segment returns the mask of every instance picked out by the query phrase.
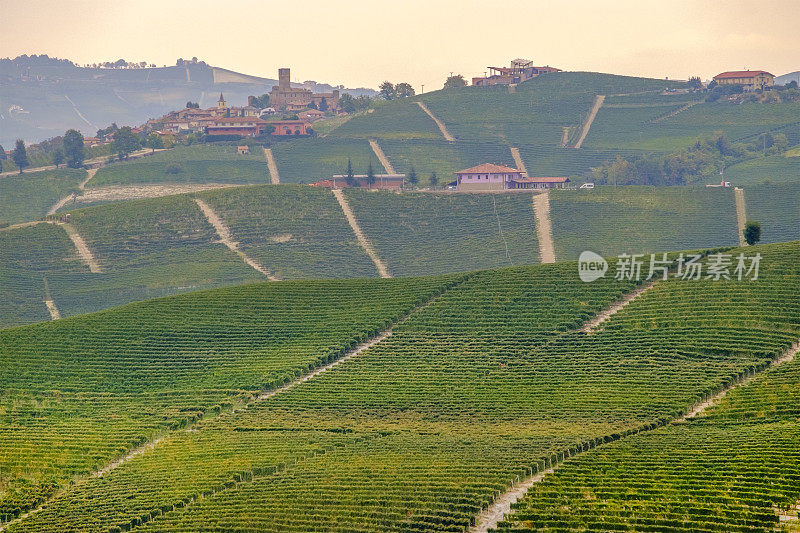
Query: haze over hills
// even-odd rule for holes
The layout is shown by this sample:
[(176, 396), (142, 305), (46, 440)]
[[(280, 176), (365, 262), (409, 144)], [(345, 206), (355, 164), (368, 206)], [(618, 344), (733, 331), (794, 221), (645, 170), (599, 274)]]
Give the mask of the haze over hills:
[[(0, 144), (7, 148), (19, 137), (31, 144), (62, 134), (66, 129), (75, 128), (88, 137), (113, 122), (123, 125), (136, 125), (175, 109), (182, 108), (187, 101), (198, 102), (202, 108), (214, 105), (222, 91), (229, 102), (245, 105), (249, 95), (260, 95), (269, 91), (277, 80), (252, 76), (198, 62), (187, 61), (181, 66), (145, 68), (89, 68), (78, 66), (69, 61), (40, 56), (21, 56), (15, 59), (0, 59)], [(372, 89), (343, 89), (352, 95), (373, 94)], [(325, 91), (333, 88), (325, 84), (315, 84), (314, 91)]]

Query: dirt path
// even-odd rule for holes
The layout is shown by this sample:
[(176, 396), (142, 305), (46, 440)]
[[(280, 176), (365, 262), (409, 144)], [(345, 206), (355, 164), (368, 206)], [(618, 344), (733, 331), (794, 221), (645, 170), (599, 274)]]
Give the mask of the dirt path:
[(348, 203), (346, 198), (341, 190), (337, 189), (332, 189), (333, 193), (340, 205), (359, 243), (374, 263), (379, 273), (380, 277), (385, 278), (392, 278), (386, 265), (380, 258), (371, 243), (366, 237), (361, 229), (355, 216)]
[(21, 223), (14, 224), (1, 228), (0, 227), (0, 232), (11, 231), (16, 229), (34, 226), (40, 224), (50, 223), (52, 224), (56, 223), (54, 221), (42, 220), (37, 221), (33, 221)]
[(624, 308), (632, 301), (640, 296), (655, 285), (656, 280), (652, 280), (644, 283), (632, 291), (628, 293), (620, 300), (616, 302), (606, 309), (597, 314), (594, 318), (587, 322), (580, 331), (587, 333), (593, 333), (597, 327), (606, 321), (612, 316)]
[(605, 99), (605, 95), (596, 95), (593, 105), (587, 118), (582, 127), (581, 134), (574, 148), (580, 148), (586, 137), (595, 118)]
[(690, 102), (683, 106), (665, 115), (656, 118), (650, 121), (650, 123), (658, 123), (668, 119), (677, 115), (689, 109), (695, 105), (702, 103), (699, 101), (693, 101), (695, 102)]
[(746, 246), (747, 244), (744, 238), (743, 232), (746, 224), (746, 209), (744, 191), (742, 188), (736, 187), (734, 191), (737, 219), (738, 237), (740, 246)]
[(533, 195), (533, 208), (539, 245), (539, 254), (541, 263), (555, 263), (555, 258), (552, 227), (549, 212), (549, 191), (544, 192)]
[(240, 187), (245, 185), (241, 184), (210, 183), (206, 184), (166, 184), (118, 186), (99, 187), (86, 189), (82, 195), (76, 196), (72, 199), (74, 205), (87, 204), (101, 202), (109, 202), (153, 198), (198, 192), (207, 190)]
[(389, 160), (376, 140), (369, 140), (369, 143), (373, 151), (381, 163), (385, 170), (386, 174), (396, 174), (395, 170)]
[(271, 181), (272, 184), (280, 184), (280, 179), (277, 164), (275, 160), (271, 148), (264, 148), (265, 157), (267, 163)]
[(81, 120), (82, 120), (89, 126), (93, 129), (97, 129), (97, 127), (86, 118), (79, 110), (74, 102), (65, 94), (64, 97), (72, 106), (75, 112)]
[(511, 153), (516, 165), (517, 169), (522, 171), (523, 177), (528, 177), (528, 173), (524, 162), (517, 147), (510, 147)]
[(95, 273), (102, 273), (102, 270), (85, 241), (74, 226), (69, 223), (58, 223), (66, 232), (75, 246), (82, 260), (89, 268), (90, 272)]
[(57, 320), (61, 318), (60, 312), (52, 299), (47, 299), (44, 301), (51, 316), (51, 320)]
[(195, 197), (195, 202), (200, 208), (207, 220), (215, 229), (220, 241), (241, 258), (244, 262), (257, 271), (264, 275), (271, 281), (280, 281), (274, 276), (256, 261), (248, 256), (238, 248), (238, 243), (233, 240), (229, 229), (221, 219), (205, 201)]
[(569, 132), (570, 128), (568, 126), (564, 126), (562, 130), (561, 144), (561, 148), (565, 148), (568, 144), (569, 140)]
[(424, 102), (418, 101), (417, 103), (421, 109), (427, 113), (430, 117), (437, 125), (445, 139), (448, 141), (454, 142), (456, 139), (450, 133), (447, 129), (444, 123), (433, 114), (429, 109)]
[[(61, 199), (48, 210), (47, 215), (52, 215), (56, 213), (56, 212), (70, 201), (75, 199), (77, 195), (71, 194)], [(87, 176), (79, 185), (79, 190), (84, 191), (86, 185), (94, 176), (97, 172), (98, 168), (93, 168), (88, 170), (87, 171)]]
[[(547, 475), (553, 472), (564, 463), (560, 462), (549, 469), (529, 477), (512, 485), (509, 489), (501, 494), (485, 509), (476, 516), (475, 525), (467, 529), (468, 533), (486, 533), (491, 529), (496, 528), (498, 523), (511, 511), (511, 505), (521, 499), (532, 486), (545, 479)], [(685, 415), (676, 418), (669, 423), (682, 422), (700, 415), (715, 404), (729, 392), (735, 388), (747, 385), (759, 372), (734, 382), (727, 386), (705, 401), (696, 403)], [(800, 341), (797, 341), (770, 364), (770, 368), (792, 361), (800, 349)], [(648, 428), (641, 428), (639, 434), (652, 430)]]

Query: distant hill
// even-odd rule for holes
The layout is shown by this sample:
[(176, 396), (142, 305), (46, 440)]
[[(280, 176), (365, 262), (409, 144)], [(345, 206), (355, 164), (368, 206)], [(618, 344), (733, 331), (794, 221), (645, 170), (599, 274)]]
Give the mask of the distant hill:
[[(205, 108), (214, 105), (222, 91), (230, 105), (244, 105), (248, 95), (259, 95), (269, 91), (277, 81), (273, 79), (256, 77), (201, 63), (188, 62), (181, 66), (149, 68), (82, 68), (69, 61), (40, 56), (21, 56), (15, 59), (0, 59), (0, 144), (7, 148), (19, 137), (30, 143), (62, 134), (68, 128), (80, 129), (85, 135), (94, 135), (97, 130), (114, 122), (120, 125), (136, 125), (183, 106), (189, 100), (197, 102)], [(372, 91), (363, 89), (344, 89), (357, 96)], [(317, 84), (317, 91), (331, 90), (327, 84)]]
[(789, 73), (776, 77), (774, 81), (776, 85), (784, 85), (790, 83), (791, 81), (795, 81), (800, 85), (800, 71), (797, 71)]

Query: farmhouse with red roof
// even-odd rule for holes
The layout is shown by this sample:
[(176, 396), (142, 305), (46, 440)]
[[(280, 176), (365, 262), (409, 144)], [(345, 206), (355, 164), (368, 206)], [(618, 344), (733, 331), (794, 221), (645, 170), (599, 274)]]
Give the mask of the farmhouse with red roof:
[(568, 177), (526, 177), (521, 170), (507, 166), (490, 163), (485, 163), (480, 165), (456, 172), (456, 183), (459, 191), (487, 191), (517, 189), (529, 189), (562, 188), (570, 181)]
[(774, 86), (774, 75), (764, 70), (731, 71), (720, 73), (713, 78), (718, 85), (741, 85), (747, 90), (754, 90), (767, 88)]

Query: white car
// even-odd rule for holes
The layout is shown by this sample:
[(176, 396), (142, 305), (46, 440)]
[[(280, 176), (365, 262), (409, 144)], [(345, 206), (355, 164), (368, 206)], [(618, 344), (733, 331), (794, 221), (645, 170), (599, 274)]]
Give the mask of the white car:
[(579, 189), (594, 189), (594, 183), (585, 183), (581, 185), (580, 185)]

